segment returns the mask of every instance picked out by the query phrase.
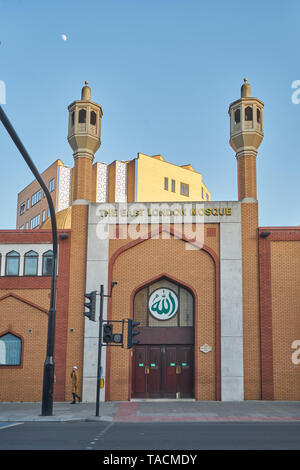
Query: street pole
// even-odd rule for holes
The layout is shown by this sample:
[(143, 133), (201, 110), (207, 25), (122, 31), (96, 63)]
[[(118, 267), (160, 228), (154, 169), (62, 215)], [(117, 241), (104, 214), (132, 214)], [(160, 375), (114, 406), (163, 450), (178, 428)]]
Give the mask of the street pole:
[(53, 398), (54, 376), (54, 354), (55, 332), (56, 311), (55, 309), (56, 287), (57, 257), (57, 229), (55, 212), (53, 202), (49, 191), (40, 174), (6, 115), (2, 107), (0, 105), (0, 119), (34, 176), (40, 185), (46, 196), (50, 212), (52, 231), (53, 257), (51, 282), (50, 303), (48, 318), (48, 324), (47, 347), (46, 358), (44, 364), (43, 389), (42, 404), (42, 416), (51, 416), (53, 412)]
[(98, 350), (98, 355), (97, 376), (97, 380), (96, 401), (96, 416), (99, 417), (100, 401), (100, 390), (101, 368), (101, 363), (102, 341), (102, 333), (103, 313), (103, 309), (104, 289), (104, 285), (100, 285), (100, 306), (99, 325), (99, 329)]
[(99, 329), (98, 350), (98, 354), (97, 375), (97, 379), (96, 402), (96, 416), (99, 416), (100, 402), (100, 390), (101, 368), (101, 363), (102, 341), (102, 336), (103, 314), (103, 303), (104, 297), (109, 298), (113, 297), (112, 296), (112, 290), (115, 285), (117, 285), (117, 282), (111, 282), (110, 290), (110, 294), (104, 295), (104, 285), (100, 285), (100, 306), (99, 325)]

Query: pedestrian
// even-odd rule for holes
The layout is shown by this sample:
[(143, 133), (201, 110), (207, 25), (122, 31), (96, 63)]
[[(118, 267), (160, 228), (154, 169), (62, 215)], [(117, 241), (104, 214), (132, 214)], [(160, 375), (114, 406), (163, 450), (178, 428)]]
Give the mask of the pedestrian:
[(71, 404), (75, 404), (76, 402), (76, 398), (77, 398), (79, 403), (82, 401), (80, 396), (78, 394), (78, 368), (77, 366), (73, 366), (73, 369), (71, 373), (72, 385), (72, 392), (73, 400), (71, 403)]

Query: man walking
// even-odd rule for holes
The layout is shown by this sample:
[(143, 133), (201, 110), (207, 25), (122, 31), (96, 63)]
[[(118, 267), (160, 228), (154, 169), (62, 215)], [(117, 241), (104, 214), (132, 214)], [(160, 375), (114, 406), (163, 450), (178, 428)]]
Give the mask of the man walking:
[(79, 403), (81, 402), (81, 398), (78, 394), (78, 370), (77, 366), (73, 366), (73, 369), (71, 374), (72, 384), (72, 392), (73, 400), (71, 403), (71, 404), (75, 404), (76, 402), (76, 398), (77, 398)]

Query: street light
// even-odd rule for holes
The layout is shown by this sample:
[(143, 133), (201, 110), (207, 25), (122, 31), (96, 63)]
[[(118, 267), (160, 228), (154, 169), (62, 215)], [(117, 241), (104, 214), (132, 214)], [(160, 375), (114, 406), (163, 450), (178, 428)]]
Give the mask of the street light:
[(46, 358), (44, 364), (43, 388), (42, 405), (42, 416), (51, 416), (53, 412), (53, 397), (54, 375), (54, 354), (55, 326), (56, 312), (55, 308), (56, 286), (57, 258), (57, 229), (55, 212), (53, 202), (49, 191), (41, 176), (26, 150), (1, 106), (0, 107), (0, 119), (27, 164), (46, 195), (50, 213), (52, 228), (53, 257), (52, 270), (50, 301), (50, 305), (48, 317), (48, 325), (47, 348)]

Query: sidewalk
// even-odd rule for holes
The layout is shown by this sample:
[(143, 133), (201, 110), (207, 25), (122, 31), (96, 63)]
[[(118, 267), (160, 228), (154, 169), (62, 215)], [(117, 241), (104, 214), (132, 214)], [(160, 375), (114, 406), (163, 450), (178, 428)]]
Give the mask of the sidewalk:
[(203, 422), (237, 422), (296, 421), (300, 421), (300, 402), (281, 402), (259, 401), (229, 402), (209, 402), (177, 400), (156, 400), (146, 401), (116, 402), (100, 402), (100, 416), (96, 418), (96, 408), (95, 403), (84, 403), (73, 405), (67, 402), (53, 403), (53, 416), (41, 416), (41, 403), (18, 403), (0, 402), (0, 422), (35, 422), (97, 421), (120, 422)]

